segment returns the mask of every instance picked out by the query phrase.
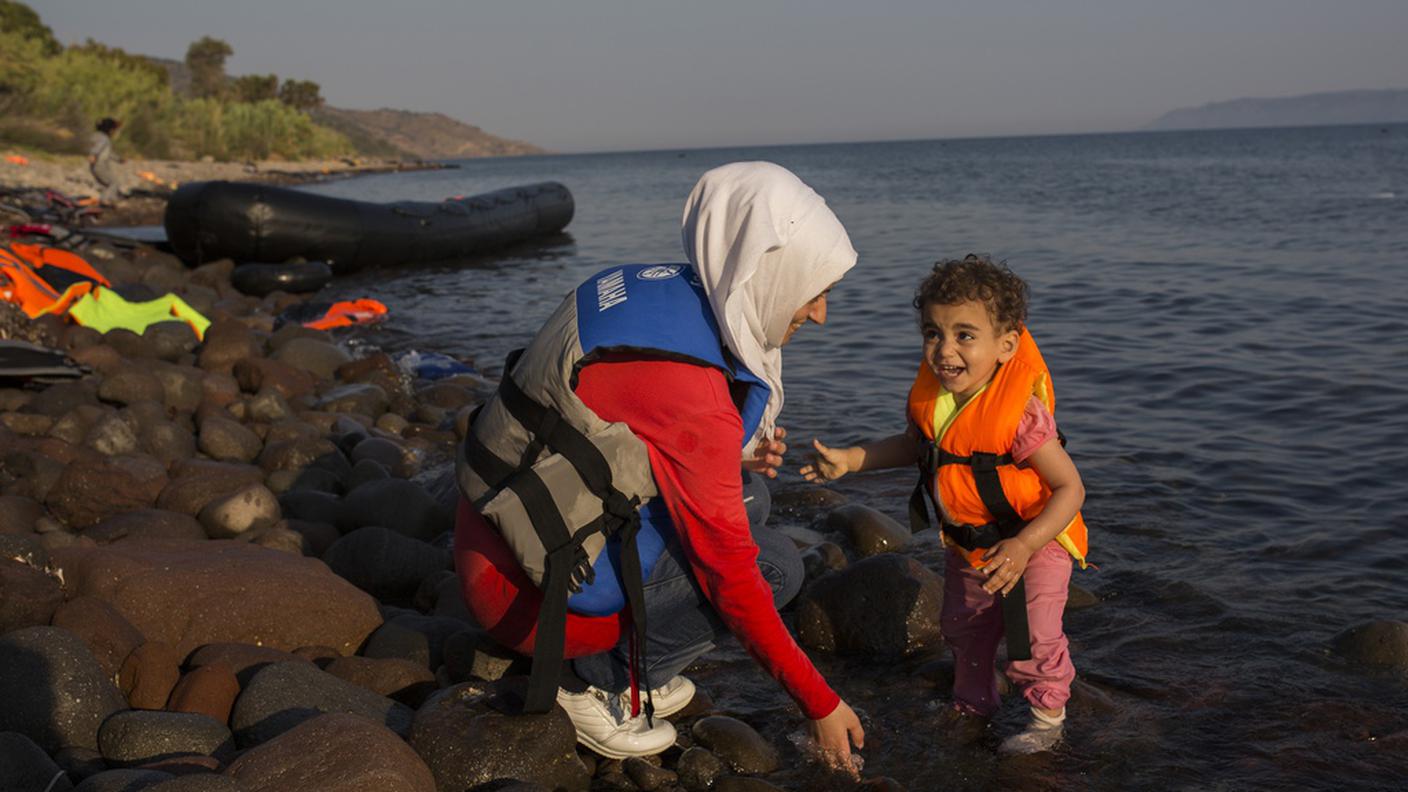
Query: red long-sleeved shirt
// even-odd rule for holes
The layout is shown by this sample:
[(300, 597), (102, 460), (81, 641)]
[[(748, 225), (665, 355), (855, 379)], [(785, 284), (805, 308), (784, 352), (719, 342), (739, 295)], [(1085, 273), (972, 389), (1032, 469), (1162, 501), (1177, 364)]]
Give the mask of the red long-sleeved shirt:
[[(716, 369), (673, 361), (633, 360), (594, 363), (581, 370), (576, 393), (603, 420), (625, 422), (647, 447), (656, 484), (672, 518), (683, 549), (701, 589), (722, 620), (750, 654), (789, 692), (808, 718), (818, 719), (831, 713), (840, 700), (788, 632), (774, 606), (771, 589), (756, 566), (758, 549), (752, 538), (743, 504), (739, 471), (743, 426), (724, 375)], [(502, 538), (462, 499), (455, 545), (462, 585), (471, 611), (496, 640), (522, 653), (531, 653), (541, 593), (520, 569)], [(625, 632), (625, 614), (594, 618), (569, 613), (564, 654), (569, 657), (593, 654), (613, 647)]]

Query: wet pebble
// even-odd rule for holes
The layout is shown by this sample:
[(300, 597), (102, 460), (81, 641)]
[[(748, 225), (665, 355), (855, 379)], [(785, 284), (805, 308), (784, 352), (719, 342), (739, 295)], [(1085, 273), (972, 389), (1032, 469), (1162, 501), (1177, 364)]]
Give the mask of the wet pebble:
[(676, 771), (680, 784), (689, 792), (705, 792), (713, 787), (714, 783), (726, 770), (722, 761), (706, 748), (695, 746), (683, 751), (676, 766)]
[(774, 771), (779, 767), (780, 761), (776, 749), (751, 726), (732, 717), (717, 715), (703, 718), (695, 722), (691, 730), (692, 736), (697, 743), (710, 750), (727, 766), (737, 773), (750, 774), (766, 774)]
[(835, 571), (845, 568), (848, 563), (843, 550), (833, 542), (824, 542), (804, 551), (802, 555), (802, 560), (807, 580), (813, 580), (831, 571)]
[(1354, 664), (1404, 672), (1408, 672), (1408, 623), (1394, 620), (1378, 620), (1357, 625), (1338, 634), (1333, 641), (1333, 648), (1337, 654)]
[(900, 550), (910, 542), (910, 531), (888, 516), (870, 507), (859, 504), (846, 504), (830, 511), (826, 516), (824, 523), (826, 531), (843, 534), (862, 558)]
[(1068, 586), (1068, 597), (1066, 605), (1066, 610), (1070, 611), (1088, 608), (1099, 604), (1100, 600), (1098, 596), (1090, 591), (1073, 583)]
[(389, 397), (383, 389), (374, 384), (360, 383), (340, 385), (328, 391), (316, 402), (315, 409), (336, 413), (351, 413), (367, 416), (374, 419), (386, 412), (389, 404)]
[(673, 786), (678, 780), (676, 773), (672, 771), (654, 764), (641, 757), (630, 757), (623, 761), (623, 772), (641, 792), (651, 792)]
[(814, 514), (840, 506), (849, 500), (846, 496), (829, 488), (809, 486), (786, 487), (772, 493), (772, 509), (782, 516), (807, 518)]
[(556, 707), (546, 714), (510, 715), (494, 707), (492, 689), (474, 682), (439, 691), (418, 710), (408, 741), (429, 766), (440, 789), (466, 789), (504, 777), (570, 790), (587, 790), (590, 778), (575, 751), (576, 733), (564, 710)]
[(804, 645), (815, 649), (894, 657), (913, 653), (940, 642), (939, 616), (943, 594), (943, 581), (938, 575), (911, 558), (895, 554), (883, 554), (856, 562), (845, 569), (820, 578), (801, 594), (797, 607), (797, 627), (799, 639)]

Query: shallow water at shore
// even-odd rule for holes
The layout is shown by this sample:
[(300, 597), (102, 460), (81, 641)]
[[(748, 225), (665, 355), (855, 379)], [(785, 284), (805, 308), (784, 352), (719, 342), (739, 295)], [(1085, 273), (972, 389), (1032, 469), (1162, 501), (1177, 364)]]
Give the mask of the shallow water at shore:
[[(927, 661), (818, 657), (819, 666), (848, 701), (869, 714), (866, 775), (890, 775), (911, 788), (1271, 788), (1396, 787), (1408, 771), (1408, 680), (1345, 665), (1327, 649), (1332, 635), (1363, 620), (1405, 618), (1408, 559), (1408, 424), (1399, 415), (1408, 392), (1401, 274), (1408, 247), (1408, 126), (1057, 137), (465, 160), (461, 170), (375, 176), (308, 189), (363, 200), (434, 199), (545, 179), (564, 181), (578, 200), (568, 236), (476, 263), (357, 274), (334, 283), (334, 297), (376, 295), (392, 308), (393, 320), (364, 339), (392, 349), (419, 348), (473, 355), (491, 375), (578, 280), (615, 262), (680, 260), (678, 226), (683, 197), (703, 170), (736, 159), (771, 159), (791, 168), (823, 194), (850, 231), (862, 262), (834, 293), (827, 327), (807, 327), (787, 350), (785, 424), (799, 443), (816, 435), (837, 443), (896, 430), (919, 347), (908, 300), (932, 260), (981, 250), (1005, 259), (1033, 285), (1031, 326), (1055, 375), (1060, 420), (1087, 485), (1094, 569), (1074, 577), (1101, 602), (1067, 616), (1080, 677), (1065, 745), (1055, 757), (999, 763), (988, 740), (960, 747), (938, 725), (946, 692), (920, 673)], [(711, 653), (696, 676), (724, 710), (739, 713), (781, 747), (798, 722), (789, 700), (734, 646)], [(836, 489), (902, 520), (911, 473), (855, 476)], [(799, 767), (773, 779), (797, 787), (819, 785), (815, 770)], [(1016, 727), (1022, 707), (1011, 700), (992, 734)], [(936, 548), (916, 545), (910, 552), (933, 569), (942, 568)], [(803, 455), (794, 452), (786, 480), (794, 482)]]

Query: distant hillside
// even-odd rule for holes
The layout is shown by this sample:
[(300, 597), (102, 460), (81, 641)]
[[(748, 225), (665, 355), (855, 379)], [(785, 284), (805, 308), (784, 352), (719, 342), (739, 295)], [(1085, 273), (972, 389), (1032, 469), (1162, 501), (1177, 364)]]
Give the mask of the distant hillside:
[[(410, 111), (386, 109), (368, 111), (337, 108), (324, 105), (310, 113), (315, 122), (343, 134), (362, 155), (393, 158), (448, 159), (546, 153), (542, 149), (527, 143), (498, 137), (439, 113), (419, 113)], [(192, 80), (184, 61), (144, 56), (167, 69), (173, 92), (187, 93)]]
[(423, 113), (392, 109), (354, 110), (323, 106), (312, 114), (317, 122), (344, 133), (355, 142), (362, 136), (384, 142), (398, 150), (422, 159), (447, 159), (519, 155), (545, 153), (542, 149), (527, 143), (498, 137), (485, 132), (479, 127), (467, 124), (439, 113)]
[(1152, 130), (1193, 129), (1239, 127), (1290, 126), (1408, 122), (1408, 90), (1358, 90), (1319, 93), (1277, 98), (1247, 98), (1211, 103), (1199, 107), (1178, 109), (1163, 115), (1144, 128)]

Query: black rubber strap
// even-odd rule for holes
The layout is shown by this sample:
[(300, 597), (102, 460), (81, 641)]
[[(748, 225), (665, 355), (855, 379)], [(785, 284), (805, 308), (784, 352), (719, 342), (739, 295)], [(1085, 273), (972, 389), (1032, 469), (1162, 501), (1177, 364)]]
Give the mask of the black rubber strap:
[(546, 487), (539, 476), (532, 469), (520, 471), (513, 476), (508, 486), (518, 497), (548, 551), (542, 587), (543, 595), (538, 616), (538, 624), (525, 708), (525, 712), (542, 713), (549, 712), (555, 704), (564, 645), (567, 609), (568, 586), (577, 563), (577, 552), (580, 548), (572, 539)]
[(1032, 659), (1026, 594), (1024, 578), (1019, 578), (1011, 591), (1001, 598), (1001, 604), (1004, 621), (1004, 627), (1007, 643), (1007, 656), (1010, 661), (1023, 661)]
[(637, 647), (632, 657), (635, 664), (633, 671), (640, 690), (645, 691), (643, 708), (649, 728), (653, 728), (654, 709), (647, 664), (643, 659), (646, 652), (647, 624), (643, 586), (643, 574), (640, 559), (637, 538), (640, 526), (638, 511), (635, 517), (622, 527), (621, 548), (621, 572)]

